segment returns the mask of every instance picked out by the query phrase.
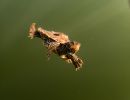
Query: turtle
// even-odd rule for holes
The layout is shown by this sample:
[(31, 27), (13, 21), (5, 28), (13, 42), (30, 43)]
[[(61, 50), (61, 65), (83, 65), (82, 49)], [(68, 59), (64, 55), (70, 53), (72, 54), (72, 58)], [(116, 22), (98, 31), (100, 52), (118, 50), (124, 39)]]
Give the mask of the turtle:
[(76, 54), (77, 50), (78, 52), (80, 48), (80, 43), (75, 41), (71, 41), (67, 35), (61, 32), (49, 31), (46, 30), (40, 27), (37, 28), (36, 25), (36, 23), (32, 23), (29, 30), (29, 36), (32, 40), (35, 37), (41, 38), (43, 41), (44, 45), (47, 49), (48, 50), (47, 55), (49, 60), (51, 54), (53, 53), (57, 54), (63, 59), (69, 63), (73, 63), (73, 66), (74, 64), (76, 70), (80, 69), (82, 66), (83, 62)]

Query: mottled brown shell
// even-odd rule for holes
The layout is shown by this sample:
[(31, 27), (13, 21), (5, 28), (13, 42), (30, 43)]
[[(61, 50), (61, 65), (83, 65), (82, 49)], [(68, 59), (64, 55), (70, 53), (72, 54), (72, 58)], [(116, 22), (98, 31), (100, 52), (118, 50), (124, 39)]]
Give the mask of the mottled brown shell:
[(43, 28), (38, 28), (38, 32), (39, 32), (45, 35), (50, 38), (59, 43), (65, 43), (70, 41), (67, 35), (63, 34), (65, 33), (51, 31), (44, 30)]
[(34, 22), (30, 27), (29, 33), (29, 37), (32, 39), (34, 36), (36, 32), (37, 31), (41, 33), (41, 35), (47, 36), (49, 38), (59, 43), (63, 43), (62, 44), (70, 41), (68, 37), (68, 36), (63, 33), (60, 32), (48, 31), (40, 27), (36, 30), (36, 25)]

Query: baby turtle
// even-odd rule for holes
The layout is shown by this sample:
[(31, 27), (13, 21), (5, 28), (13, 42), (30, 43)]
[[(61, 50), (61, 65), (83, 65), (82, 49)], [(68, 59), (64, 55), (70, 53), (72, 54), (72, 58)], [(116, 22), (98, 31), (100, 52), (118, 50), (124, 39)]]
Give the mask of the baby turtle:
[(83, 62), (75, 53), (79, 50), (80, 46), (80, 43), (79, 43), (75, 41), (70, 41), (67, 35), (63, 33), (60, 32), (48, 31), (40, 27), (36, 28), (36, 24), (34, 23), (33, 22), (31, 26), (30, 27), (29, 32), (29, 36), (32, 40), (35, 37), (41, 38), (43, 40), (44, 44), (44, 45), (48, 50), (48, 58), (49, 58), (52, 52), (59, 55), (62, 58), (69, 63), (73, 63), (75, 67), (76, 70), (80, 69), (82, 66)]

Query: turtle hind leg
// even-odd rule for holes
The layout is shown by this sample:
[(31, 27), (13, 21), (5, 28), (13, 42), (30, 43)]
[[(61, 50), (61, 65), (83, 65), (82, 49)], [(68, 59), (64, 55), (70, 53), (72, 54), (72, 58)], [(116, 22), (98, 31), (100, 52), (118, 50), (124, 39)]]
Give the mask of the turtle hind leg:
[(56, 49), (58, 45), (59, 47), (59, 44), (55, 42), (49, 42), (51, 43), (44, 44), (47, 48), (47, 56), (49, 61), (51, 55), (53, 52), (56, 53)]

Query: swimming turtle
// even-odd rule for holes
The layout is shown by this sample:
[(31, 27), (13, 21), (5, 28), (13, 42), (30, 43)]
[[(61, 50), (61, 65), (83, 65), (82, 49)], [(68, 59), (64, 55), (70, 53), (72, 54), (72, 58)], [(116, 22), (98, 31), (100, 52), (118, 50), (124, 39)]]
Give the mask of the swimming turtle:
[(77, 70), (82, 67), (83, 62), (75, 53), (79, 50), (80, 46), (80, 43), (79, 43), (75, 41), (70, 41), (70, 40), (66, 34), (60, 32), (48, 31), (40, 27), (37, 28), (35, 23), (31, 23), (33, 24), (30, 26), (29, 32), (29, 36), (32, 40), (35, 37), (41, 38), (43, 40), (44, 44), (48, 50), (48, 59), (53, 51), (54, 53), (59, 55), (60, 57), (64, 59), (69, 63), (73, 63), (76, 69)]

